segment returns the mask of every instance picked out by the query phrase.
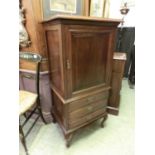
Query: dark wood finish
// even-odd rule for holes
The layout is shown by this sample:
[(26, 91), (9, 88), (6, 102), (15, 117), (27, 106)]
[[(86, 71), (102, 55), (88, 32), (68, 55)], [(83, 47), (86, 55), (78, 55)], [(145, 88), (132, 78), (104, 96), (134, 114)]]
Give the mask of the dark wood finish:
[(114, 53), (113, 60), (113, 64), (112, 79), (111, 84), (112, 88), (110, 92), (110, 96), (108, 104), (108, 113), (116, 115), (118, 115), (119, 111), (120, 95), (120, 93), (122, 81), (124, 70), (125, 63), (126, 59), (126, 53), (120, 53), (116, 52), (118, 53)]
[(103, 92), (96, 94), (90, 95), (90, 98), (89, 96), (82, 98), (84, 99), (77, 100), (72, 102), (72, 104), (70, 104), (69, 108), (69, 112), (71, 112), (84, 107), (85, 106), (86, 106), (92, 103), (93, 102), (101, 101), (108, 98), (109, 94), (108, 90), (107, 92), (106, 90), (103, 94)]
[(76, 16), (59, 16), (59, 15), (49, 20), (43, 22), (46, 38), (50, 65), (51, 79), (51, 86), (53, 98), (53, 104), (52, 113), (62, 129), (66, 139), (66, 145), (69, 146), (73, 132), (80, 128), (85, 126), (100, 118), (104, 118), (101, 124), (102, 127), (107, 117), (106, 111), (109, 94), (111, 78), (112, 68), (112, 59), (114, 47), (114, 40), (117, 26), (121, 20), (117, 20), (107, 19), (86, 17)]
[[(108, 44), (109, 34), (105, 32), (102, 30), (98, 31), (93, 29), (92, 30), (88, 28), (88, 29), (84, 31), (85, 27), (86, 26), (81, 27), (80, 29), (74, 26), (74, 28), (72, 25), (70, 36), (73, 38), (69, 38), (72, 40), (72, 49), (68, 50), (70, 51), (74, 51), (73, 53), (69, 53), (72, 55), (72, 77), (73, 81), (72, 86), (72, 92), (73, 94), (83, 89), (90, 88), (90, 87), (106, 83), (106, 64), (107, 52), (102, 52), (104, 51), (108, 51), (106, 44)], [(104, 44), (99, 43), (102, 41)]]
[(105, 115), (103, 118), (103, 120), (101, 122), (101, 126), (103, 129), (104, 125), (104, 122), (107, 120), (108, 116), (109, 115)]

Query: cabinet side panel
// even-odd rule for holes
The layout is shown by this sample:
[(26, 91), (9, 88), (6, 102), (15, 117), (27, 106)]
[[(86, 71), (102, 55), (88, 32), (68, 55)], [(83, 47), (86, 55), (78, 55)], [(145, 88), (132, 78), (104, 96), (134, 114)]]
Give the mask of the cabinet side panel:
[(64, 129), (64, 127), (67, 128), (67, 121), (66, 106), (68, 105), (64, 105), (62, 101), (60, 99), (54, 92), (55, 91), (52, 91), (53, 107), (52, 112), (54, 115), (56, 119), (62, 128)]
[(53, 29), (55, 30), (50, 30), (46, 31), (46, 35), (47, 43), (48, 53), (50, 65), (49, 68), (50, 66), (50, 77), (52, 84), (57, 90), (60, 94), (63, 94), (63, 85), (62, 80), (63, 82), (61, 63), (61, 55), (60, 51), (61, 53), (60, 37), (59, 33), (60, 35), (59, 29)]
[(111, 88), (109, 100), (108, 105), (108, 112), (115, 115), (118, 115), (119, 110), (120, 98), (120, 93), (122, 81), (123, 75), (124, 70), (125, 60), (113, 60), (113, 69), (111, 83), (111, 87), (113, 88)]

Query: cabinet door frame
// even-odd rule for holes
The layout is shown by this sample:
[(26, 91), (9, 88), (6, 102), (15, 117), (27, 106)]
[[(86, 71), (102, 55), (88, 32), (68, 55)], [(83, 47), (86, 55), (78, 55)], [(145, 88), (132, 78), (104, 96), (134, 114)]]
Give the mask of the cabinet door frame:
[[(116, 30), (114, 27), (92, 26), (85, 26), (71, 25), (69, 26), (65, 26), (65, 34), (64, 34), (66, 37), (65, 42), (66, 46), (65, 48), (66, 54), (66, 69), (67, 77), (66, 77), (68, 82), (67, 83), (67, 97), (74, 97), (84, 93), (98, 89), (102, 89), (105, 88), (105, 89), (110, 86), (110, 83), (112, 71), (112, 59), (114, 48), (114, 42)], [(73, 70), (72, 69), (72, 36), (74, 33), (78, 33), (80, 34), (85, 32), (86, 33), (92, 33), (109, 34), (108, 45), (107, 59), (105, 75), (105, 83), (90, 87), (89, 88), (74, 92), (73, 91), (72, 78), (73, 80), (72, 74)], [(69, 62), (69, 66), (67, 66), (68, 65), (67, 63)]]

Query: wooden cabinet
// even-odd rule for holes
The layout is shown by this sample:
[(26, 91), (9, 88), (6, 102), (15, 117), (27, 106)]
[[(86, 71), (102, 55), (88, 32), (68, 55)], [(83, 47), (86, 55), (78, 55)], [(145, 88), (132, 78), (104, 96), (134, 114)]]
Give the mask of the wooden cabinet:
[(112, 66), (112, 60), (114, 47), (115, 35), (117, 26), (120, 22), (120, 20), (113, 20), (107, 19), (86, 17), (74, 16), (56, 16), (49, 20), (43, 22), (46, 37), (49, 61), (51, 86), (51, 91), (53, 98), (53, 105), (52, 112), (56, 120), (59, 124), (63, 131), (67, 141), (67, 147), (69, 145), (73, 132), (82, 127), (98, 119), (103, 118), (102, 125), (107, 117), (107, 113), (106, 111), (109, 94), (111, 80)]
[(122, 82), (122, 81), (124, 70), (126, 59), (126, 53), (122, 53), (116, 52), (115, 54), (114, 52), (113, 59), (113, 65), (112, 74), (111, 87), (112, 87), (110, 91), (110, 96), (108, 104), (108, 113), (116, 115), (118, 115), (119, 111), (120, 97), (120, 93)]

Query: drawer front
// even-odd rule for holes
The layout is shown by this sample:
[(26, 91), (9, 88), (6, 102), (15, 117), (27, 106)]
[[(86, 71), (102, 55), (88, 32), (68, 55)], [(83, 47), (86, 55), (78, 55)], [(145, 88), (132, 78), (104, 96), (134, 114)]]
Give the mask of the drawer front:
[(34, 74), (25, 72), (20, 72), (19, 76), (20, 80), (20, 89), (25, 90), (32, 92), (36, 92), (35, 76)]
[(85, 116), (96, 111), (100, 109), (106, 109), (107, 103), (107, 99), (101, 99), (103, 100), (96, 101), (83, 107), (78, 109), (74, 111), (69, 114), (69, 119), (72, 123), (72, 121), (76, 121), (76, 120)]
[(100, 93), (84, 98), (77, 101), (75, 101), (71, 103), (70, 102), (69, 109), (69, 113), (73, 112), (71, 111), (76, 111), (76, 110), (81, 108), (85, 106), (95, 102), (98, 101), (102, 100), (107, 99), (109, 95), (109, 91), (105, 91), (105, 92)]
[(69, 121), (69, 127), (70, 129), (75, 128), (82, 125), (86, 124), (98, 118), (99, 118), (105, 113), (106, 109), (107, 108), (102, 108), (92, 113), (81, 118), (77, 119), (73, 121)]

